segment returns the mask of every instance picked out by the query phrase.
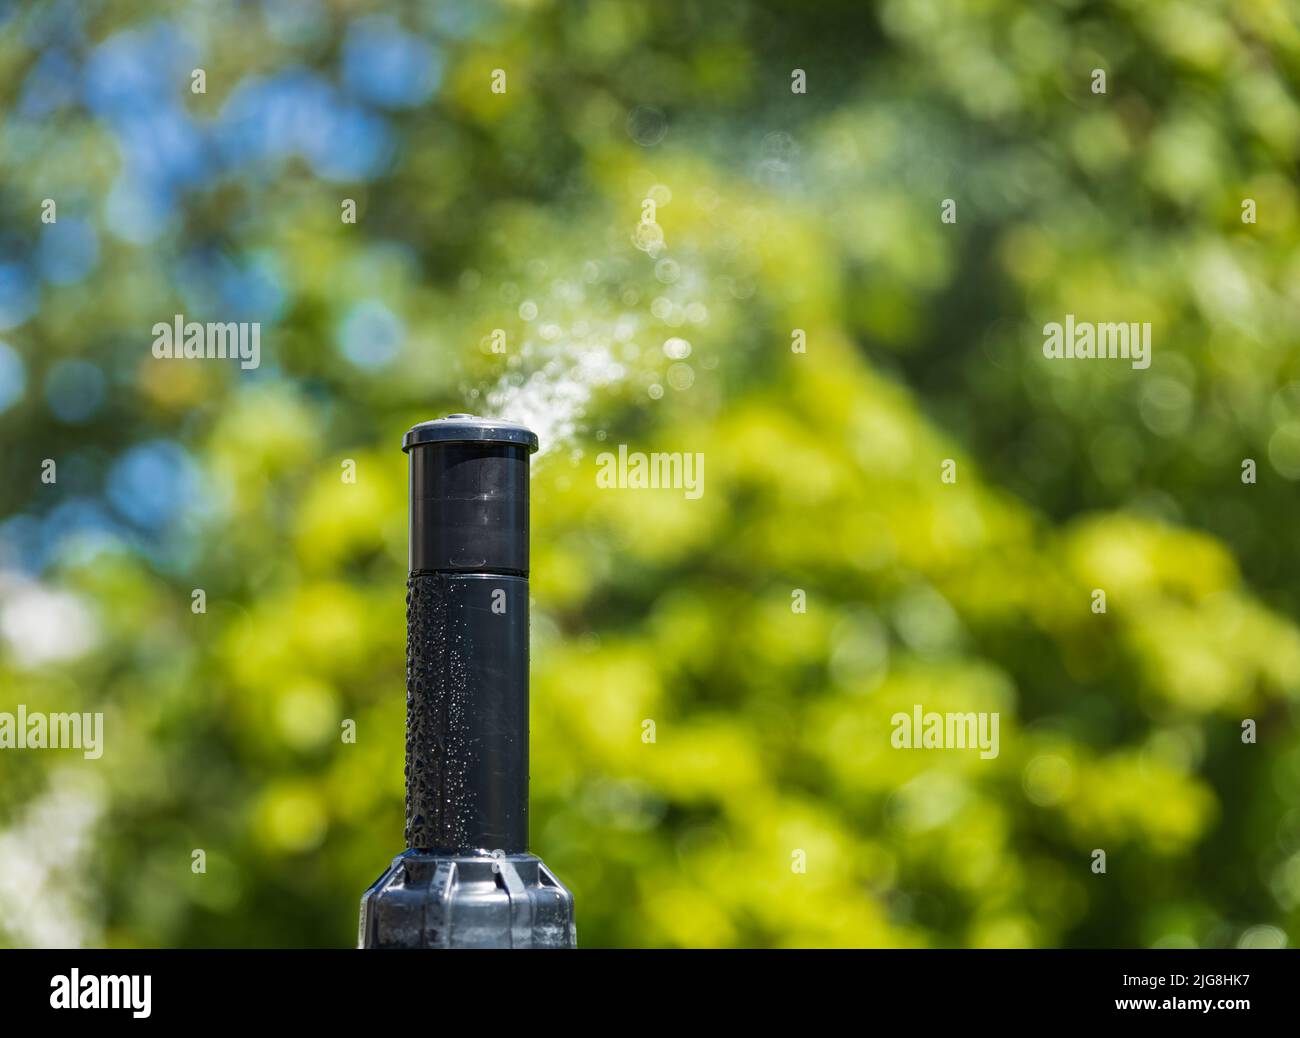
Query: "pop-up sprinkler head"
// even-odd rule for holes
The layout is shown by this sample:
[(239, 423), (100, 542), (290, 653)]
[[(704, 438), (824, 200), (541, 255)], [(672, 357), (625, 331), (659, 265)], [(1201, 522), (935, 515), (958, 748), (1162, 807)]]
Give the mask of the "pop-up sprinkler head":
[(406, 850), (361, 898), (360, 947), (572, 947), (575, 943), (573, 896), (528, 848), (529, 455), (538, 448), (537, 436), (522, 425), (456, 414), (414, 426), (405, 436), (402, 449), (410, 455), (410, 554), (407, 596)]

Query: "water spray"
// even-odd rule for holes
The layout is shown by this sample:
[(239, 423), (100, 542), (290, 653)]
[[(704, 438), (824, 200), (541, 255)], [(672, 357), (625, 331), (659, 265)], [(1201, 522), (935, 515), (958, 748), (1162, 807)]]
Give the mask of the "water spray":
[(529, 456), (538, 449), (538, 436), (523, 425), (456, 414), (414, 426), (404, 436), (403, 449), (410, 457), (410, 549), (407, 600), (406, 849), (362, 896), (358, 946), (369, 948), (480, 948), (573, 947), (576, 941), (573, 896), (528, 848)]

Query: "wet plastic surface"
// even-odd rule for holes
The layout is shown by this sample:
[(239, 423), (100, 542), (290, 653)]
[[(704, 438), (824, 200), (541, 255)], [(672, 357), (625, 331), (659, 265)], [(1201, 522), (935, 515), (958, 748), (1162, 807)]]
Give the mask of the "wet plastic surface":
[(477, 574), (417, 574), (408, 579), (407, 722), (407, 847), (457, 852), (483, 848), (513, 853), (528, 849), (528, 583), (524, 578)]

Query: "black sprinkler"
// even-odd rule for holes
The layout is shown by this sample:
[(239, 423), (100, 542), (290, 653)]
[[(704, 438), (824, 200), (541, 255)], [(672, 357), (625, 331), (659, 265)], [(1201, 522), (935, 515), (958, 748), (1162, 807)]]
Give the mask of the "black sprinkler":
[(573, 947), (576, 943), (573, 896), (528, 848), (529, 586), (529, 462), (539, 440), (531, 430), (513, 423), (457, 414), (414, 426), (404, 436), (403, 449), (410, 457), (410, 549), (407, 603), (406, 849), (362, 897), (358, 946), (369, 948), (476, 948)]

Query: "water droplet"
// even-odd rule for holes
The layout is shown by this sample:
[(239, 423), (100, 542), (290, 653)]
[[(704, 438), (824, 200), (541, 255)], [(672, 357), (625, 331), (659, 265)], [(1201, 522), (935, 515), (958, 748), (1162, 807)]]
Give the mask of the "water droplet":
[(663, 353), (672, 360), (683, 360), (691, 355), (692, 349), (690, 342), (680, 337), (671, 337), (663, 343)]
[(667, 132), (668, 127), (667, 118), (663, 112), (651, 106), (638, 106), (629, 114), (626, 125), (628, 134), (635, 142), (644, 147), (653, 147), (662, 141)]
[(643, 251), (652, 252), (664, 243), (664, 232), (658, 223), (638, 223), (633, 239), (637, 248)]
[(676, 282), (680, 276), (680, 269), (678, 264), (673, 260), (666, 258), (658, 261), (655, 266), (655, 275), (658, 280), (665, 284), (671, 284)]

